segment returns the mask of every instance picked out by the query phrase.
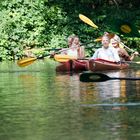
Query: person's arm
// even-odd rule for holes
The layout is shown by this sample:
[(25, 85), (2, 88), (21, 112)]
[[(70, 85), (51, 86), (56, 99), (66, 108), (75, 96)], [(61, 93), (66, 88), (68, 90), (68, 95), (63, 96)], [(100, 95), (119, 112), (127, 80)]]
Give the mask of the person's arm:
[(119, 49), (118, 53), (120, 57), (121, 57), (126, 61), (131, 61), (130, 57), (126, 50), (123, 48), (119, 48)]
[(131, 62), (139, 53), (138, 52), (134, 52), (130, 57)]
[(85, 57), (85, 51), (84, 46), (82, 46), (78, 48), (78, 57), (81, 59)]

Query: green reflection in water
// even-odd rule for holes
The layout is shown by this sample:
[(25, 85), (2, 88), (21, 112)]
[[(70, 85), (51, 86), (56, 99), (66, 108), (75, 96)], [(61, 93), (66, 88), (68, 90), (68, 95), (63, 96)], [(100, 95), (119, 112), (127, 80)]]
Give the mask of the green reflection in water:
[[(136, 82), (120, 83), (118, 81), (102, 83), (103, 84), (89, 83), (83, 83), (79, 82), (78, 73), (71, 76), (68, 74), (63, 74), (55, 73), (55, 64), (47, 61), (38, 61), (28, 67), (24, 68), (18, 68), (15, 64), (11, 63), (2, 63), (0, 71), (0, 139), (5, 140), (59, 140), (94, 140), (92, 139), (101, 140), (130, 140), (134, 139), (137, 140), (140, 136), (140, 126), (139, 128), (140, 121), (140, 117), (139, 108), (135, 107), (125, 106), (110, 107), (98, 106), (85, 106), (90, 104), (102, 104), (119, 103), (121, 104), (131, 102), (133, 105), (135, 102), (140, 103), (140, 95), (137, 86), (140, 82)], [(107, 90), (106, 86), (111, 88), (113, 90)], [(126, 87), (131, 85), (131, 88), (126, 88)], [(83, 107), (82, 104), (86, 104)]]

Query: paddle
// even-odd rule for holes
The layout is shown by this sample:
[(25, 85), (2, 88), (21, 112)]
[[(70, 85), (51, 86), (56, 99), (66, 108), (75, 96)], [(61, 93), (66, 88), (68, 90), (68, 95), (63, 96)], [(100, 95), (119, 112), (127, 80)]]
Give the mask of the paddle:
[[(98, 38), (93, 41), (95, 42), (100, 42), (102, 40), (102, 36), (98, 37)], [(110, 39), (114, 37), (115, 34), (111, 33), (108, 33), (108, 36)]]
[(67, 55), (63, 54), (65, 55), (61, 54), (59, 55), (54, 55), (54, 59), (59, 62), (66, 62), (70, 60), (76, 60), (78, 58), (76, 57)]
[[(25, 58), (22, 59), (17, 61), (17, 65), (21, 67), (23, 67), (27, 66), (31, 64), (38, 59), (41, 59), (48, 56), (51, 56), (53, 54), (47, 54), (47, 55), (39, 57)], [(60, 53), (69, 49), (70, 48), (66, 48), (66, 49), (61, 50), (55, 53)]]
[(63, 54), (65, 55), (61, 54), (59, 55), (54, 55), (54, 59), (59, 62), (66, 62), (70, 60), (90, 60), (88, 58), (84, 58), (80, 59), (76, 57), (68, 55)]
[(140, 61), (135, 62), (133, 61), (122, 61), (122, 63), (126, 63), (133, 64), (140, 64)]
[[(79, 18), (84, 22), (93, 27), (97, 29), (98, 28), (99, 29), (97, 25), (94, 25), (96, 24), (92, 22), (94, 21), (92, 21), (87, 17), (81, 14), (79, 14)], [(124, 46), (126, 48), (132, 52), (136, 52), (125, 45), (121, 42), (119, 43)], [(97, 39), (93, 41), (100, 41), (102, 39), (100, 38)], [(101, 29), (100, 28), (100, 30), (101, 30)]]
[[(124, 44), (125, 43), (120, 42), (121, 45), (133, 53), (135, 52), (135, 51)], [(139, 52), (138, 55), (140, 56)]]
[[(45, 58), (44, 57), (52, 55), (53, 54), (49, 54), (44, 56), (38, 57), (28, 58), (24, 58), (20, 60), (17, 61), (17, 65), (21, 67), (23, 67), (27, 66), (31, 64), (36, 60), (41, 58)], [(58, 48), (54, 49), (56, 48), (52, 48), (50, 49), (44, 49), (44, 52), (46, 50), (50, 51), (52, 50), (56, 50), (59, 52), (56, 52), (57, 54), (70, 49), (72, 48)], [(62, 60), (59, 56), (59, 58), (56, 57), (54, 58), (60, 62), (67, 61), (72, 58), (70, 58), (66, 57), (68, 58), (62, 57)], [(92, 42), (87, 42), (89, 43), (83, 43), (79, 45), (82, 46), (90, 43)], [(92, 48), (90, 47), (85, 47), (88, 48)]]
[(36, 60), (39, 59), (34, 57), (32, 58), (24, 58), (20, 60), (17, 61), (17, 65), (21, 67), (23, 67), (27, 66), (31, 64)]
[(83, 82), (104, 82), (110, 80), (140, 80), (140, 77), (134, 78), (136, 77), (110, 77), (102, 73), (96, 73), (84, 72), (86, 73), (81, 73), (80, 76), (80, 81)]
[(95, 28), (97, 28), (99, 27), (92, 22), (94, 21), (92, 21), (87, 17), (81, 14), (79, 14), (79, 18), (84, 22)]

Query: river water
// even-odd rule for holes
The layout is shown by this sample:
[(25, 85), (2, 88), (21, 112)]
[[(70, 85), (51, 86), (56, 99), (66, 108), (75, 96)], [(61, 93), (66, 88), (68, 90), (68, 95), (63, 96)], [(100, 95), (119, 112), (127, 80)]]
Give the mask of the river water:
[[(79, 74), (59, 73), (55, 73), (55, 63), (47, 60), (45, 61), (37, 61), (30, 65), (22, 68), (16, 65), (16, 63), (10, 62), (2, 62), (0, 66), (0, 136), (0, 140), (140, 140), (140, 135), (140, 81), (128, 81), (110, 80), (105, 82), (93, 83), (83, 83), (79, 81)], [(106, 72), (104, 73), (110, 76), (123, 77), (133, 76), (131, 77), (140, 77), (140, 66), (137, 66), (128, 70), (120, 71), (115, 71)]]

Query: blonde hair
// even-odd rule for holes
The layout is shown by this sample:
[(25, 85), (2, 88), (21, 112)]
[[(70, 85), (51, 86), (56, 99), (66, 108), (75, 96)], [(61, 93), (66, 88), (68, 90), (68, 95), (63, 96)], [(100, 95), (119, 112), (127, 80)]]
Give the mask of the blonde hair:
[(113, 39), (119, 43), (121, 42), (121, 40), (119, 36), (115, 34), (113, 38)]

